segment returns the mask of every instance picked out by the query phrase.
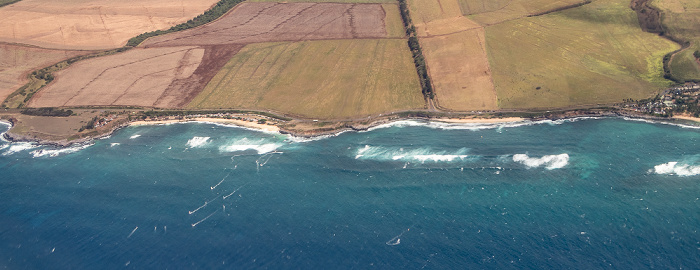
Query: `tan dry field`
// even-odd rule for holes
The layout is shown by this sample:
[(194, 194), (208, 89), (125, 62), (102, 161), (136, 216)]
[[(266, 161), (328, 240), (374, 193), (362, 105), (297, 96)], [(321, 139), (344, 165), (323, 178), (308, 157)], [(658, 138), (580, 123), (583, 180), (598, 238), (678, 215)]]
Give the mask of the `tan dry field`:
[(429, 73), (432, 78), (438, 104), (443, 109), (460, 111), (479, 110), (492, 110), (498, 108), (496, 93), (492, 80), (486, 49), (484, 28), (480, 25), (463, 16), (458, 0), (413, 0), (409, 3), (427, 64)]
[(29, 44), (47, 48), (70, 49), (105, 49), (121, 47), (131, 38), (145, 32), (168, 28), (187, 21), (204, 12), (217, 2), (217, 0), (123, 0), (119, 1), (107, 0), (63, 0), (59, 1), (45, 0), (24, 0), (0, 9), (0, 42)]
[(231, 108), (273, 110), (320, 119), (329, 119), (359, 117), (394, 111), (412, 109), (421, 109), (425, 105), (411, 55), (403, 39), (354, 39), (350, 40), (333, 40), (251, 44), (242, 49), (211, 81), (204, 90), (187, 106), (191, 108), (208, 109)]
[(448, 35), (426, 38), (422, 38), (421, 42), (431, 78), (432, 78), (436, 93), (436, 99), (439, 106), (443, 109), (464, 111), (471, 110), (493, 110), (498, 109), (496, 92), (492, 80), (485, 44), (485, 34), (483, 28), (479, 28)]
[(28, 82), (27, 76), (33, 71), (66, 59), (73, 57), (90, 53), (89, 51), (76, 51), (54, 50), (23, 46), (4, 44), (0, 44), (0, 100), (4, 100), (9, 95)]
[[(147, 39), (141, 46), (146, 47), (184, 46), (201, 45), (240, 44), (258, 43), (265, 42), (365, 38), (383, 38), (388, 36), (384, 26), (387, 14), (381, 4), (308, 3), (240, 3), (234, 10), (215, 22), (200, 27), (171, 34)], [(388, 13), (395, 15), (388, 19), (396, 21), (400, 19), (396, 13)]]
[(216, 72), (241, 46), (229, 46), (225, 47), (185, 47), (133, 49), (124, 53), (78, 62), (69, 68), (58, 72), (54, 81), (35, 95), (28, 105), (34, 107), (85, 106), (94, 105), (100, 106), (117, 105), (173, 107), (182, 106), (195, 96), (191, 89), (202, 88)]

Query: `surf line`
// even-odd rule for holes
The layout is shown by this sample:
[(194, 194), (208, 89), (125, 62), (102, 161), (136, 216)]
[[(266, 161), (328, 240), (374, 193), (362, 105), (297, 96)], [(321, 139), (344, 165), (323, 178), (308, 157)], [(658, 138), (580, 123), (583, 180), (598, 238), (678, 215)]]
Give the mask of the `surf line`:
[(410, 231), (410, 228), (408, 228), (398, 235), (390, 240), (386, 242), (386, 245), (394, 246), (400, 244), (400, 237), (407, 232)]
[(234, 194), (239, 190), (248, 184), (245, 184), (236, 189), (231, 193), (229, 195), (223, 196), (223, 199), (226, 199)]
[(223, 183), (230, 174), (230, 173), (226, 175), (219, 183), (212, 187), (209, 188), (212, 190), (213, 190), (219, 186), (219, 185)]
[(218, 197), (218, 196), (210, 200), (205, 202), (203, 205), (192, 211), (189, 211), (190, 216), (191, 215), (203, 208), (205, 207), (210, 203), (219, 198)]
[(135, 227), (132, 231), (127, 237), (128, 238), (130, 238), (135, 232), (138, 228), (138, 227), (139, 226)]
[(218, 209), (203, 219), (195, 223), (191, 224), (193, 228), (194, 227), (195, 227), (209, 218), (219, 211)]

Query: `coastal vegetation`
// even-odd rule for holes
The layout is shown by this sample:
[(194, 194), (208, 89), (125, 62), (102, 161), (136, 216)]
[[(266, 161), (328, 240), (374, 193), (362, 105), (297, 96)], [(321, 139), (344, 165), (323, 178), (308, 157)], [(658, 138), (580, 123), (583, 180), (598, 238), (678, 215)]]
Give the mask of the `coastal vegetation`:
[(70, 116), (74, 114), (72, 110), (60, 109), (47, 107), (45, 108), (28, 108), (21, 111), (21, 113), (26, 115), (41, 116), (47, 116), (66, 117)]
[(423, 107), (424, 102), (420, 92), (420, 85), (411, 64), (411, 55), (402, 39), (353, 39), (351, 40), (333, 40), (252, 44), (245, 47), (228, 62), (214, 77), (204, 89), (187, 107), (194, 109), (234, 108), (277, 111), (305, 117), (324, 118), (348, 118)]

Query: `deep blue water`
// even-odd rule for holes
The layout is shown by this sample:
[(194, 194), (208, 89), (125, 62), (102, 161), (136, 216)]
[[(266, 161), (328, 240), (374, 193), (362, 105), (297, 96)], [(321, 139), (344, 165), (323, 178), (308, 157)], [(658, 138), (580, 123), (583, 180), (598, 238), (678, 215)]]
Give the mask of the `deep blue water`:
[(406, 123), (359, 133), (352, 132), (333, 137), (303, 142), (291, 140), (286, 136), (208, 124), (185, 124), (127, 128), (82, 149), (29, 148), (27, 144), (1, 143), (0, 158), (0, 269), (167, 269), (251, 268), (322, 269), (332, 268), (387, 269), (443, 269), (566, 268), (585, 269), (696, 268), (700, 267), (700, 130), (669, 125), (610, 119), (599, 119), (484, 128)]

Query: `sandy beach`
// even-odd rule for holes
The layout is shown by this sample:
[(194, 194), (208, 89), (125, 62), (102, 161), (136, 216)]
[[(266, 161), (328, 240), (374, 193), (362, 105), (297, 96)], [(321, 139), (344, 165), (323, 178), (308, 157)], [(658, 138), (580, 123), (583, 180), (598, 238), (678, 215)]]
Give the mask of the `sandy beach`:
[(265, 124), (260, 124), (256, 122), (252, 122), (241, 120), (233, 119), (211, 118), (189, 118), (191, 119), (175, 120), (169, 120), (147, 121), (135, 121), (128, 124), (131, 126), (156, 125), (171, 124), (175, 123), (192, 122), (202, 122), (232, 125), (249, 128), (261, 130), (269, 132), (279, 132), (279, 127)]
[(688, 116), (679, 115), (681, 116), (674, 116), (671, 118), (678, 119), (687, 120), (691, 121), (700, 122), (700, 118), (696, 117)]

